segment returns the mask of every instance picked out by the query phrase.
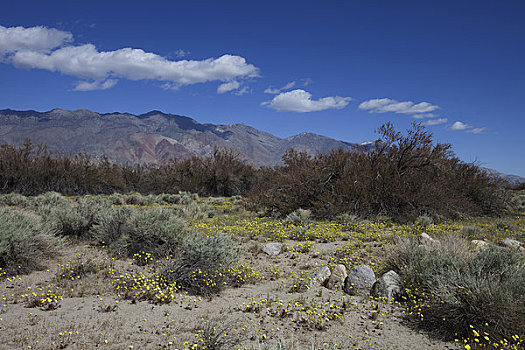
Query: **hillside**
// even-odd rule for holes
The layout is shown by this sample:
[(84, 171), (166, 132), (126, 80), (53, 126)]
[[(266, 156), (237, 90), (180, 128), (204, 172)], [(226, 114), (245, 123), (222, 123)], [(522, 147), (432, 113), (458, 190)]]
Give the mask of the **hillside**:
[(159, 164), (172, 158), (183, 159), (193, 156), (211, 156), (215, 147), (224, 148), (235, 148), (250, 163), (256, 166), (271, 166), (279, 163), (283, 154), (291, 148), (315, 154), (337, 148), (351, 149), (353, 144), (310, 133), (304, 133), (284, 139), (242, 124), (219, 125), (209, 124), (202, 124), (188, 117), (154, 111), (136, 116), (128, 113), (111, 113), (101, 114), (86, 110), (72, 111), (57, 109), (46, 112), (5, 110), (0, 110), (0, 144), (19, 144), (26, 138), (30, 138), (35, 144), (43, 143), (63, 154), (75, 154), (84, 151), (97, 157), (106, 156), (112, 161), (120, 163), (145, 164), (146, 163)]

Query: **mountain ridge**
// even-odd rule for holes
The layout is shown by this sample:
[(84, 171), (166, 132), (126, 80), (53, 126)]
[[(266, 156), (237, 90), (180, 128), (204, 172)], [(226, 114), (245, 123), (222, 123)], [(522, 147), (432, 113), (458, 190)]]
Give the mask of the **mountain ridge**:
[(112, 161), (119, 163), (146, 164), (159, 164), (171, 158), (184, 159), (193, 156), (211, 156), (215, 147), (236, 149), (242, 158), (255, 166), (273, 166), (281, 163), (282, 155), (291, 148), (314, 154), (341, 147), (350, 151), (354, 144), (311, 133), (301, 133), (284, 139), (244, 124), (222, 124), (200, 123), (190, 117), (167, 113), (156, 110), (137, 115), (125, 112), (99, 113), (84, 109), (72, 111), (57, 108), (46, 112), (38, 112), (33, 110), (21, 111), (10, 109), (0, 110), (0, 143), (19, 144), (26, 138), (30, 138), (35, 144), (43, 143), (60, 153), (73, 154), (85, 151), (97, 157), (105, 156)]
[[(232, 148), (238, 151), (243, 160), (257, 167), (282, 164), (282, 155), (291, 148), (313, 154), (330, 152), (334, 147), (349, 150), (358, 145), (371, 146), (370, 142), (352, 143), (309, 132), (304, 132), (284, 138), (279, 137), (242, 123), (224, 124), (201, 123), (190, 117), (154, 110), (137, 115), (127, 112), (98, 113), (85, 109), (78, 109), (73, 111), (56, 108), (46, 112), (31, 110), (19, 111), (11, 109), (0, 110), (0, 144), (20, 144), (28, 137), (36, 144), (45, 144), (60, 153), (70, 155), (85, 152), (96, 157), (106, 157), (111, 161), (118, 163), (143, 164), (159, 164), (174, 158), (185, 159), (195, 156), (212, 156), (215, 147), (224, 148)], [(507, 175), (493, 169), (482, 168), (492, 176), (502, 178), (513, 184), (525, 183), (525, 178), (517, 175)]]

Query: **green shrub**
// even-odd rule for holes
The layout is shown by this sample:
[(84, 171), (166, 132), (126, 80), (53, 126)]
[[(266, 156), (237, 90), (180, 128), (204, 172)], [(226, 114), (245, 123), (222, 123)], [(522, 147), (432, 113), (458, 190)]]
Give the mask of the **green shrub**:
[(157, 208), (140, 211), (133, 217), (134, 225), (133, 229), (126, 236), (122, 237), (126, 252), (130, 257), (136, 254), (145, 253), (149, 253), (155, 258), (169, 257), (175, 250), (179, 249), (187, 233), (185, 222), (176, 216), (173, 216), (169, 210)]
[(89, 234), (92, 227), (97, 224), (103, 214), (112, 208), (112, 202), (108, 199), (104, 199), (100, 197), (80, 197), (77, 202), (67, 201), (62, 202), (55, 207), (50, 209), (49, 214), (44, 216), (44, 222), (57, 234), (61, 236), (66, 236), (80, 238), (89, 238)]
[(159, 194), (157, 197), (156, 202), (159, 204), (176, 204), (180, 202), (180, 196), (176, 194)]
[(0, 267), (9, 274), (20, 273), (26, 273), (34, 270), (43, 268), (43, 260), (49, 257), (56, 253), (53, 239), (41, 223), (40, 217), (32, 213), (18, 210), (13, 210), (2, 208), (0, 210)]
[(125, 200), (124, 195), (123, 195), (119, 193), (115, 193), (110, 195), (106, 198), (114, 205), (121, 205), (125, 204)]
[(115, 254), (125, 253), (123, 247), (119, 247), (119, 243), (123, 237), (129, 236), (130, 232), (134, 230), (133, 219), (134, 211), (130, 207), (124, 206), (120, 207), (113, 207), (99, 217), (99, 221), (92, 227), (91, 234), (96, 244), (111, 247)]
[(141, 193), (133, 192), (135, 193), (131, 193), (124, 196), (125, 200), (125, 204), (132, 205), (142, 206), (146, 206), (150, 205), (154, 203), (156, 198), (153, 196), (139, 194)]
[(498, 230), (507, 230), (511, 228), (511, 226), (509, 222), (505, 220), (498, 220), (495, 225), (495, 228)]
[(525, 212), (525, 192), (523, 191), (517, 194), (516, 194), (511, 197), (509, 205), (511, 210), (518, 212), (516, 213), (521, 213)]
[(197, 194), (193, 194), (189, 192), (180, 191), (179, 194), (180, 199), (178, 203), (186, 205), (189, 204), (198, 199), (198, 195)]
[[(105, 245), (115, 254), (122, 254), (127, 257), (142, 256), (146, 253), (155, 259), (167, 257), (179, 248), (187, 233), (185, 222), (180, 218), (172, 214), (170, 210), (161, 208), (144, 209), (136, 212), (128, 207), (119, 207), (111, 209), (93, 228), (93, 233), (96, 240)], [(143, 261), (139, 259), (139, 263), (145, 263), (148, 261)]]
[(465, 237), (470, 238), (477, 238), (481, 235), (482, 231), (482, 229), (478, 226), (470, 225), (472, 226), (466, 226), (462, 228), (461, 232)]
[(9, 206), (24, 206), (27, 202), (27, 198), (24, 196), (20, 194), (16, 193), (8, 193), (10, 194), (6, 194), (0, 195), (0, 205)]
[(430, 248), (419, 245), (415, 239), (400, 241), (395, 248), (393, 258), (393, 265), (398, 270), (412, 294), (412, 312), (421, 316), (417, 324), (451, 339), (459, 337), (467, 338), (471, 337), (472, 326), (478, 331), (487, 332), (491, 340), (511, 339), (513, 335), (525, 336), (525, 259), (522, 253), (514, 250), (493, 246), (478, 252), (473, 252), (468, 241), (456, 237), (442, 240), (440, 244)]
[(359, 221), (359, 217), (356, 215), (345, 213), (341, 214), (340, 214), (335, 217), (335, 220), (341, 223), (356, 223)]
[(228, 270), (234, 265), (238, 258), (238, 251), (234, 248), (234, 244), (230, 236), (223, 234), (219, 234), (209, 237), (195, 236), (187, 241), (181, 254), (175, 259), (160, 273), (167, 283), (175, 283), (181, 288), (193, 294), (202, 295), (211, 295), (220, 292), (228, 282)]
[(304, 223), (308, 222), (311, 214), (312, 213), (308, 210), (302, 209), (300, 208), (287, 215), (284, 221), (288, 223), (292, 223), (296, 224), (300, 223)]
[(428, 216), (419, 216), (416, 222), (419, 226), (426, 227), (432, 224), (433, 224), (433, 218)]

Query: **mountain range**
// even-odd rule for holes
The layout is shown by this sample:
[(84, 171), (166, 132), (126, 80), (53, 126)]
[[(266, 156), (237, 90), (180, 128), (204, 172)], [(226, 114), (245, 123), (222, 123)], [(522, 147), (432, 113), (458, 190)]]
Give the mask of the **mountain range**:
[[(330, 152), (333, 148), (341, 148), (351, 150), (357, 143), (350, 143), (311, 133), (302, 133), (284, 139), (243, 124), (230, 124), (226, 125), (202, 124), (189, 117), (165, 113), (155, 110), (144, 114), (136, 115), (128, 113), (98, 113), (87, 110), (77, 110), (73, 111), (56, 109), (46, 112), (39, 112), (31, 110), (23, 111), (5, 109), (0, 111), (0, 144), (19, 144), (29, 137), (34, 144), (45, 144), (60, 153), (70, 155), (85, 152), (95, 157), (105, 156), (111, 161), (119, 163), (140, 164), (159, 164), (173, 158), (186, 159), (195, 156), (212, 156), (215, 147), (235, 149), (243, 159), (255, 166), (273, 166), (281, 163), (283, 154), (291, 148), (313, 154)], [(502, 174), (492, 169), (487, 169), (491, 175), (502, 177), (514, 184), (525, 181), (523, 177)]]
[(56, 109), (47, 112), (25, 111), (0, 110), (0, 144), (20, 144), (27, 137), (35, 144), (45, 144), (62, 154), (73, 154), (85, 152), (96, 157), (106, 156), (110, 160), (117, 163), (144, 164), (159, 164), (172, 158), (185, 159), (194, 156), (212, 156), (215, 147), (236, 149), (244, 159), (255, 166), (272, 166), (280, 163), (283, 154), (291, 148), (313, 154), (324, 153), (339, 147), (350, 150), (354, 144), (341, 141), (311, 133), (304, 133), (286, 138), (281, 138), (243, 124), (216, 125), (212, 124), (202, 124), (188, 117), (154, 111), (139, 115), (127, 113), (109, 113), (101, 114), (86, 110), (71, 111)]

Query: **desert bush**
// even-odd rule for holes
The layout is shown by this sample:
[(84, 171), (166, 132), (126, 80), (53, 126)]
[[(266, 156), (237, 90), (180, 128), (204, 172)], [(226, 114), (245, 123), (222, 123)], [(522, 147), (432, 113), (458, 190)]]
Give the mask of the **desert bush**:
[(433, 218), (428, 216), (419, 216), (416, 222), (419, 226), (426, 227), (432, 224), (433, 224)]
[(124, 195), (123, 195), (119, 193), (114, 193), (110, 195), (106, 198), (114, 205), (121, 205), (125, 204), (125, 200)]
[(336, 215), (334, 219), (339, 222), (342, 223), (356, 223), (359, 221), (359, 217), (356, 215), (345, 213)]
[(399, 241), (394, 250), (393, 265), (400, 273), (411, 293), (412, 307), (421, 318), (417, 320), (418, 325), (449, 338), (460, 337), (467, 338), (471, 337), (471, 326), (480, 331), (487, 332), (492, 340), (510, 339), (515, 335), (523, 336), (525, 331), (525, 258), (519, 251), (493, 246), (475, 253), (471, 250), (468, 241), (455, 237), (440, 241), (442, 243), (431, 247), (420, 246), (415, 239)]
[(145, 206), (153, 204), (153, 200), (149, 196), (145, 196), (139, 193), (133, 192), (135, 193), (130, 193), (125, 195), (124, 198), (125, 204), (132, 205)]
[(517, 213), (521, 213), (525, 212), (525, 194), (523, 191), (516, 194), (515, 194), (511, 197), (510, 202), (510, 209), (517, 212)]
[(27, 202), (27, 198), (24, 196), (18, 193), (8, 193), (10, 194), (6, 194), (0, 195), (0, 205), (7, 206), (24, 206)]
[(177, 286), (193, 294), (202, 295), (211, 295), (220, 292), (228, 283), (228, 270), (234, 265), (238, 258), (238, 251), (235, 249), (233, 240), (227, 234), (219, 234), (209, 237), (196, 236), (187, 240), (181, 253), (162, 271), (161, 275), (168, 284), (176, 283)]
[(498, 230), (507, 230), (511, 228), (511, 224), (509, 221), (502, 219), (498, 220), (497, 220), (495, 224), (495, 229)]
[(145, 252), (150, 254), (155, 258), (160, 258), (167, 257), (179, 248), (187, 234), (186, 226), (184, 221), (172, 215), (169, 210), (157, 208), (140, 211), (133, 217), (134, 226), (127, 236), (122, 237), (125, 245), (128, 256), (132, 256), (137, 253)]
[(122, 249), (117, 249), (118, 243), (122, 237), (126, 237), (134, 229), (133, 224), (131, 219), (135, 212), (129, 207), (124, 206), (111, 208), (99, 217), (99, 221), (94, 225), (91, 231), (92, 238), (97, 245), (110, 246), (113, 250), (114, 253), (123, 253)]
[(430, 213), (433, 217), (452, 218), (462, 215), (498, 215), (504, 208), (503, 184), (491, 178), (477, 166), (463, 163), (453, 156), (450, 145), (433, 142), (432, 135), (417, 123), (404, 135), (394, 130), (388, 122), (379, 129), (380, 139), (376, 141), (373, 148), (357, 147), (353, 151), (335, 150), (328, 154), (311, 155), (290, 150), (283, 157), (283, 166), (260, 169), (259, 180), (247, 197), (253, 208), (264, 208), (270, 213), (276, 213), (284, 216), (300, 208), (311, 210), (313, 216), (325, 218), (345, 213), (352, 213), (364, 218), (384, 215), (401, 222), (415, 221), (421, 212)]
[(190, 347), (198, 350), (221, 350), (232, 349), (239, 341), (238, 335), (233, 331), (233, 327), (228, 325), (224, 325), (223, 320), (207, 320), (204, 324), (202, 329), (197, 331), (198, 341), (191, 345)]
[(462, 235), (463, 235), (468, 238), (476, 238), (480, 236), (482, 232), (482, 229), (478, 226), (471, 225), (469, 226), (464, 226), (461, 231)]
[(30, 272), (37, 269), (43, 268), (42, 264), (45, 259), (56, 253), (53, 239), (49, 233), (41, 223), (40, 217), (32, 213), (18, 210), (12, 210), (4, 208), (0, 208), (0, 267), (9, 274)]
[(141, 257), (148, 256), (148, 260), (142, 259), (137, 259), (138, 264), (145, 264), (151, 260), (168, 257), (179, 248), (187, 234), (185, 222), (180, 218), (172, 214), (170, 210), (161, 208), (152, 208), (135, 211), (127, 207), (120, 207), (116, 208), (112, 208), (105, 216), (100, 219), (100, 223), (94, 225), (93, 230), (93, 234), (96, 241), (100, 244), (107, 246), (113, 254), (129, 257)]
[(159, 204), (178, 204), (180, 201), (180, 195), (174, 194), (170, 194), (164, 193), (158, 195), (156, 201)]
[(309, 220), (311, 213), (311, 211), (300, 208), (287, 215), (284, 221), (287, 223), (295, 223), (293, 224), (307, 223)]
[(43, 217), (44, 221), (57, 235), (88, 239), (90, 236), (90, 230), (112, 206), (111, 200), (98, 197), (85, 197), (79, 199), (75, 202), (67, 200), (60, 202), (55, 207), (51, 207), (48, 214)]

